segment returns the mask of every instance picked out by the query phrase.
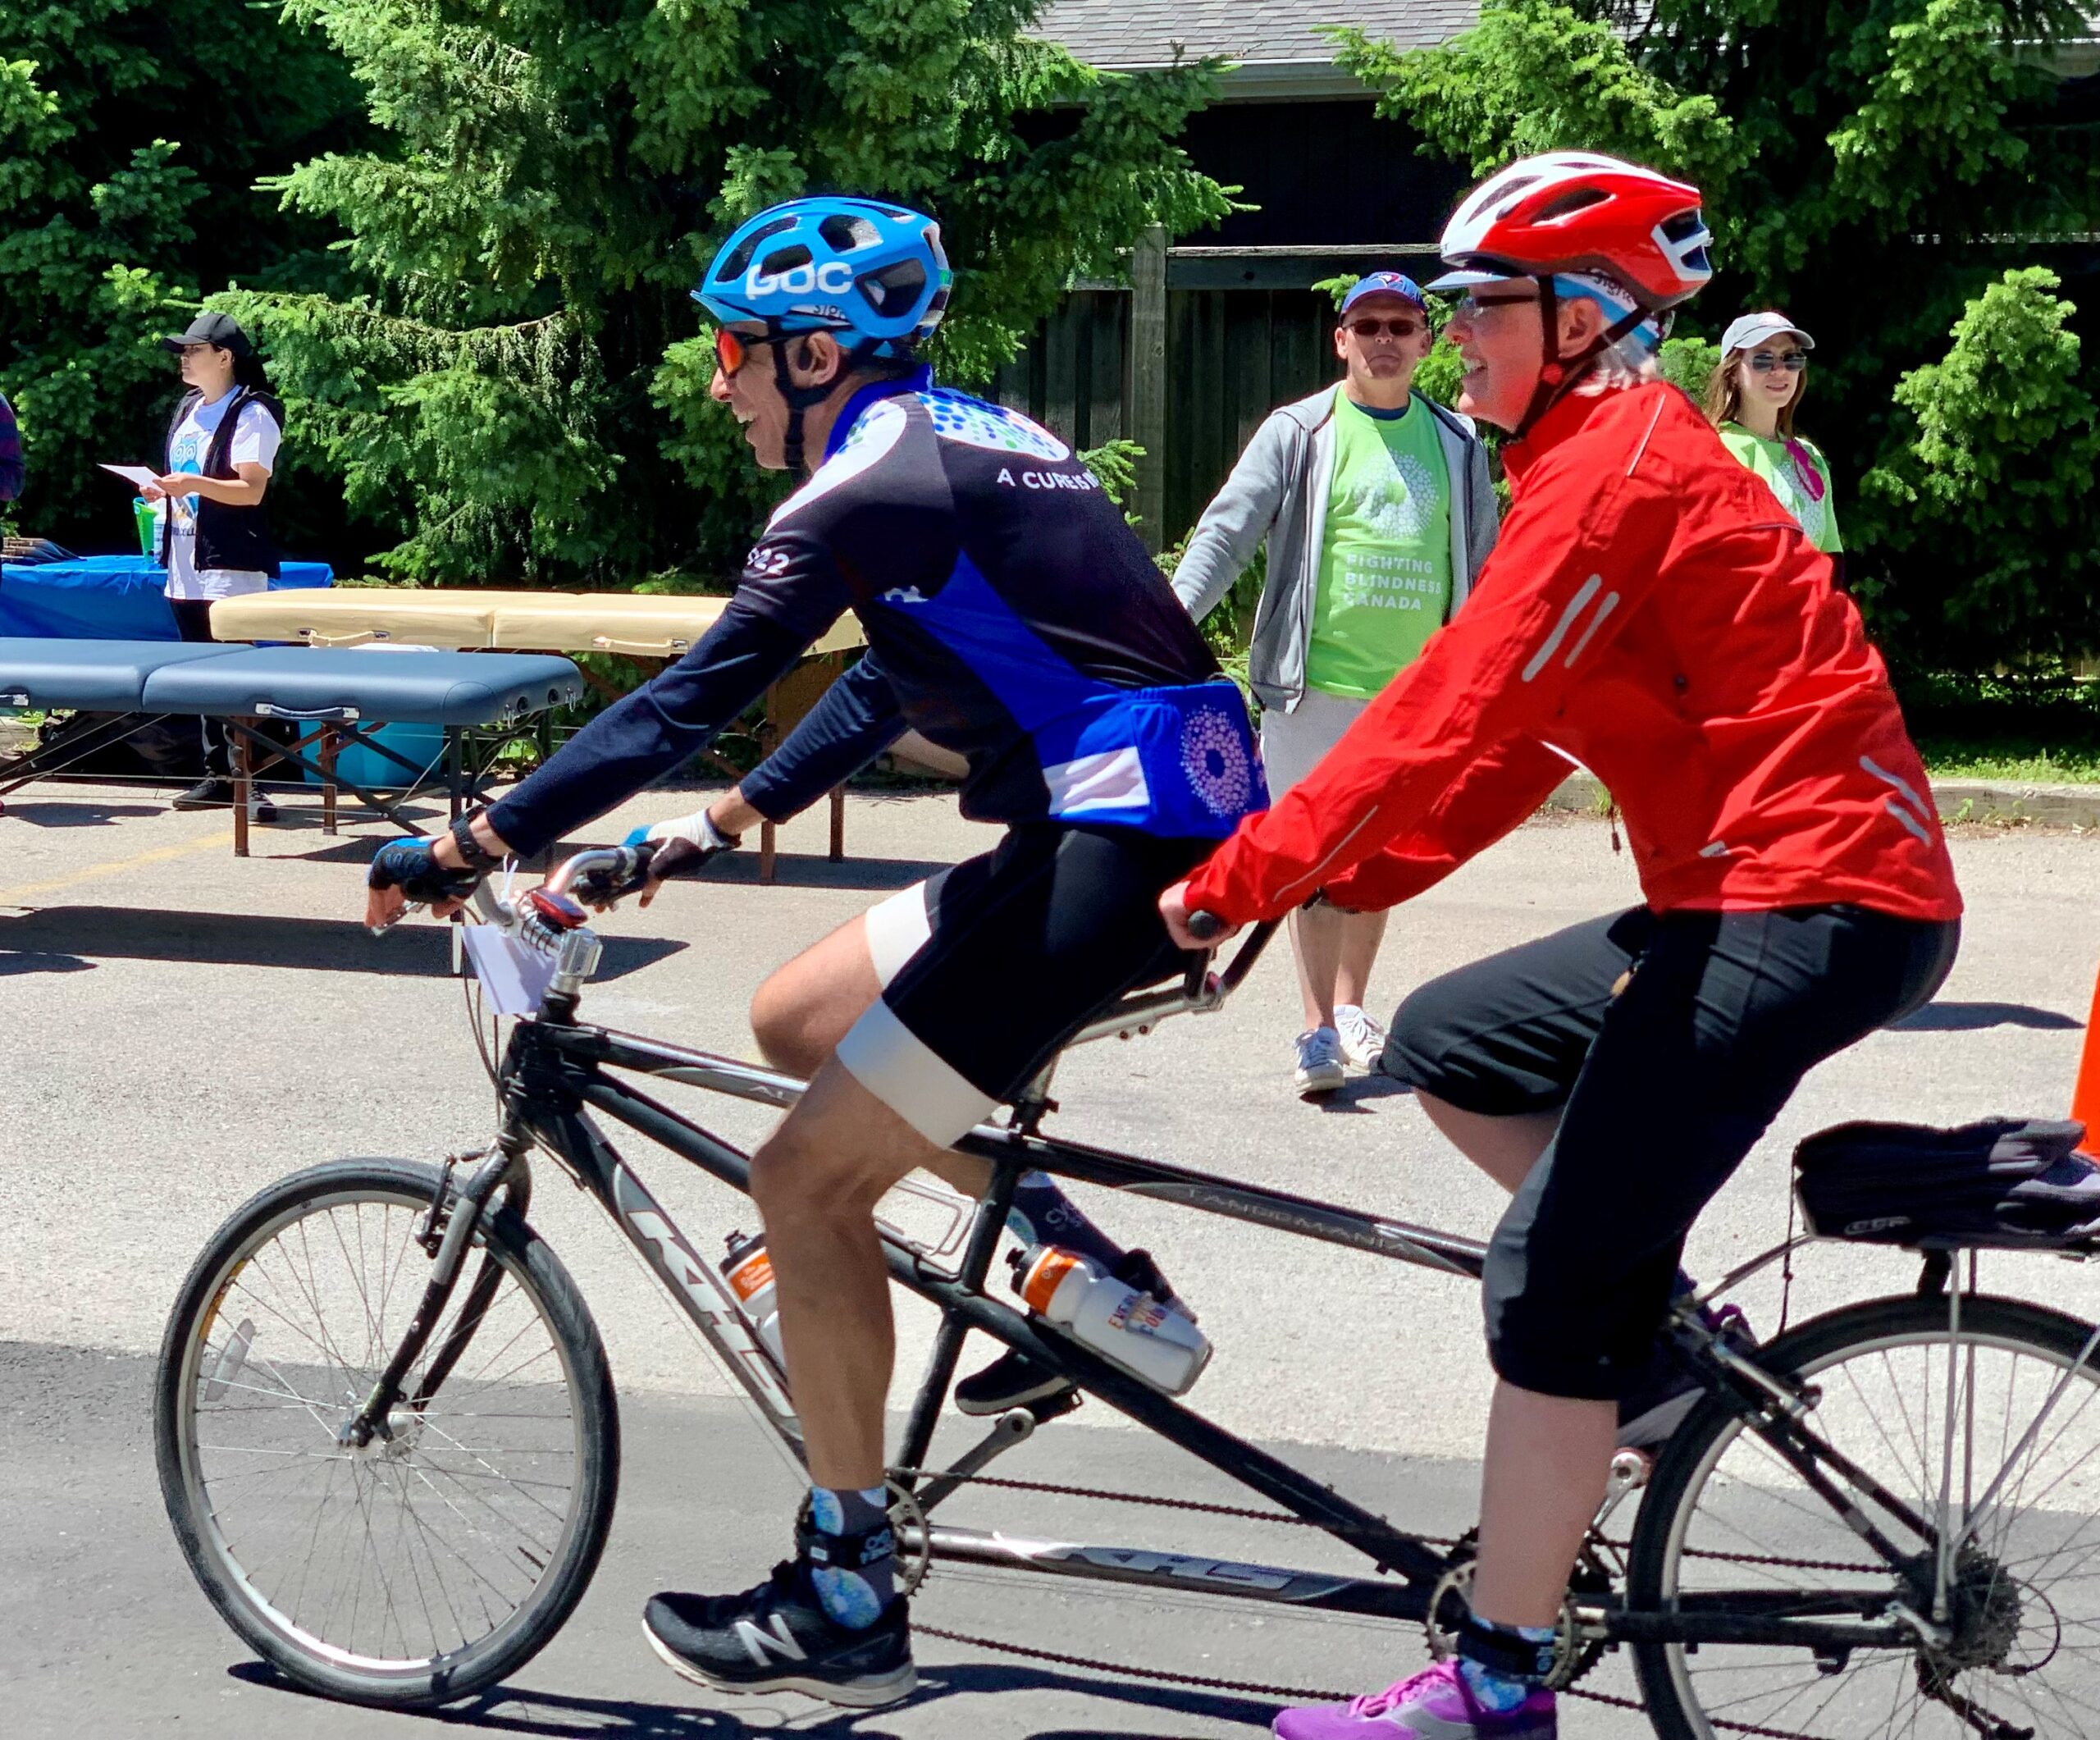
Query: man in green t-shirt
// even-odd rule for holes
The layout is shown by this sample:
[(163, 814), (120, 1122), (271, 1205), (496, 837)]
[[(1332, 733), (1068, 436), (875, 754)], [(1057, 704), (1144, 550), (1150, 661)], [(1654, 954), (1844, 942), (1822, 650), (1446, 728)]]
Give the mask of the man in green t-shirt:
[[(1401, 272), (1380, 271), (1359, 280), (1344, 299), (1333, 343), (1345, 373), (1340, 384), (1271, 413), (1198, 523), (1172, 578), (1177, 596), (1199, 618), (1221, 600), (1265, 538), (1269, 559), (1249, 658), (1250, 681), (1262, 706), (1262, 745), (1272, 798), (1303, 778), (1459, 605), (1493, 543), (1498, 516), (1485, 453), (1469, 421), (1413, 391), (1413, 376), (1433, 342), (1421, 290)], [(1294, 914), (1290, 925), (1307, 1025), (1294, 1044), (1293, 1085), (1302, 1095), (1329, 1093), (1344, 1085), (1347, 1067), (1375, 1068), (1384, 1048), (1384, 1029), (1363, 1007), (1367, 982), (1383, 934), (1386, 916), (1319, 907)]]

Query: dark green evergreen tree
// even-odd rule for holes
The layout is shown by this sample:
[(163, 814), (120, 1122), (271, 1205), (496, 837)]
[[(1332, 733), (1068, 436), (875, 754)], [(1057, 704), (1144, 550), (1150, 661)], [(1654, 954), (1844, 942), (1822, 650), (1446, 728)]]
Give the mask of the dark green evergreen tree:
[(1104, 273), (1147, 221), (1182, 231), (1223, 214), (1226, 199), (1168, 143), (1209, 84), (1205, 67), (1130, 77), (1098, 74), (1025, 34), (1040, 0), (292, 0), (291, 15), (325, 31), (364, 85), (381, 148), (310, 160), (280, 184), (287, 206), (346, 231), (347, 290), (245, 295), (230, 304), (260, 326), (304, 428), (331, 455), (353, 505), (400, 537), (381, 564), (396, 575), (434, 582), (623, 584), (671, 568), (719, 575), (740, 555), (764, 496), (731, 421), (705, 400), (712, 349), (688, 290), (728, 230), (771, 201), (807, 190), (853, 191), (918, 203), (941, 217), (959, 285), (933, 359), (952, 380), (983, 382), (1052, 306), (1073, 273)]

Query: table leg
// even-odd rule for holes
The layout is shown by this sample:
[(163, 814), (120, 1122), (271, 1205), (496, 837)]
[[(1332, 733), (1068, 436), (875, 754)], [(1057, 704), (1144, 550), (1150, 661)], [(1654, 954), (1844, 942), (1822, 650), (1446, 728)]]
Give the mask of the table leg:
[(244, 733), (231, 731), (234, 792), (234, 853), (238, 858), (249, 856), (249, 797), (252, 788), (250, 742)]
[(776, 825), (772, 820), (765, 820), (761, 824), (759, 879), (761, 884), (770, 885), (775, 881), (776, 865)]
[(323, 820), (324, 834), (333, 836), (338, 833), (338, 789), (335, 782), (336, 765), (339, 747), (338, 733), (333, 724), (324, 724), (322, 728), (319, 758), (322, 777)]
[(450, 820), (457, 821), (466, 809), (464, 760), (462, 732), (457, 728), (447, 728), (445, 735), (448, 785), (450, 788)]
[(846, 789), (843, 784), (833, 788), (830, 795), (830, 815), (829, 861), (834, 862), (843, 861), (845, 856)]

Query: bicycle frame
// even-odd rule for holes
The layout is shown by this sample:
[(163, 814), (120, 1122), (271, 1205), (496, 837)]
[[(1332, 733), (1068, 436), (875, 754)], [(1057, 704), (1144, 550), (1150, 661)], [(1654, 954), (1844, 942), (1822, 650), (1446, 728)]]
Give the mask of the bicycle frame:
[[(1184, 1590), (1404, 1621), (1427, 1619), (1454, 1559), (986, 1294), (984, 1287), (1019, 1176), (1028, 1169), (1163, 1200), (1477, 1281), (1486, 1252), (1481, 1242), (1308, 1198), (1041, 1135), (1043, 1081), (1019, 1103), (1013, 1129), (981, 1125), (955, 1145), (991, 1163), (993, 1184), (973, 1211), (959, 1263), (947, 1269), (908, 1238), (878, 1228), (892, 1281), (937, 1307), (942, 1321), (905, 1427), (897, 1467), (924, 1515), (976, 1471), (1032, 1434), (1034, 1418), (1015, 1409), (950, 1468), (920, 1473), (968, 1330), (975, 1328), (1072, 1379), (1081, 1390), (1364, 1555), (1381, 1574), (1361, 1577), (926, 1524), (924, 1541), (932, 1557), (1084, 1579)], [(557, 987), (541, 1016), (514, 1028), (500, 1068), (503, 1124), (491, 1163), (520, 1170), (533, 1142), (543, 1146), (603, 1204), (782, 1441), (800, 1458), (801, 1435), (783, 1381), (719, 1273), (694, 1248), (591, 1117), (592, 1112), (634, 1130), (742, 1194), (749, 1191), (748, 1156), (607, 1071), (631, 1071), (783, 1108), (805, 1091), (794, 1077), (724, 1057), (573, 1021), (574, 992)], [(1765, 1645), (1815, 1651), (1915, 1647), (1918, 1620), (1892, 1614), (1888, 1597), (1833, 1590), (1807, 1611), (1796, 1590), (1783, 1614), (1750, 1592), (1691, 1595), (1665, 1611), (1628, 1611), (1613, 1596), (1582, 1598), (1574, 1614), (1580, 1635), (1598, 1641)], [(1758, 1368), (1710, 1349), (1709, 1386), (1726, 1396), (1893, 1570), (1905, 1562), (1823, 1470), (1855, 1482), (1929, 1542), (1932, 1528), (1774, 1403), (1787, 1394)], [(1139, 1021), (1205, 1003), (1162, 991), (1114, 1011), (1082, 1037), (1134, 1030)], [(1213, 1005), (1223, 993), (1213, 980), (1203, 994)]]

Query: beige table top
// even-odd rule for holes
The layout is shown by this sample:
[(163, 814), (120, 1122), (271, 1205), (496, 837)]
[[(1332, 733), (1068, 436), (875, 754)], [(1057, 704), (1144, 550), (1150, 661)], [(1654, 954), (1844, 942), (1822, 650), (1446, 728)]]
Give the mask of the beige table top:
[[(714, 624), (728, 601), (721, 596), (514, 591), (345, 587), (286, 590), (214, 601), (210, 617), (213, 637), (222, 641), (299, 642), (322, 646), (409, 645), (446, 649), (619, 653), (637, 657), (673, 658), (682, 655)], [(849, 613), (809, 650), (813, 653), (836, 652), (864, 644), (860, 624)]]

